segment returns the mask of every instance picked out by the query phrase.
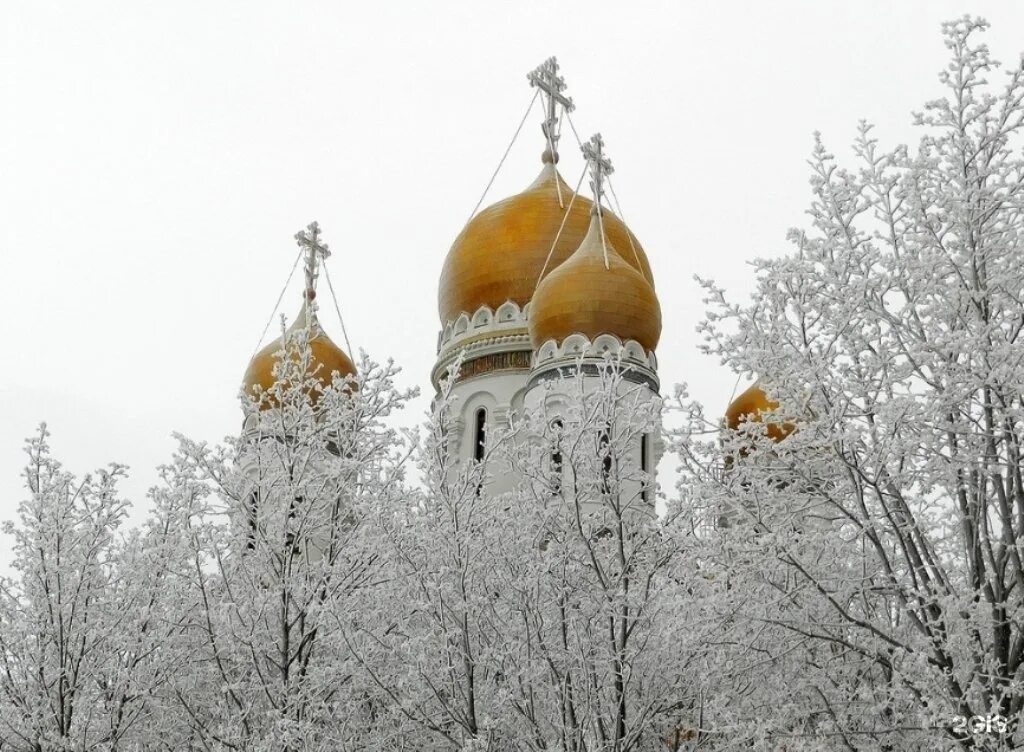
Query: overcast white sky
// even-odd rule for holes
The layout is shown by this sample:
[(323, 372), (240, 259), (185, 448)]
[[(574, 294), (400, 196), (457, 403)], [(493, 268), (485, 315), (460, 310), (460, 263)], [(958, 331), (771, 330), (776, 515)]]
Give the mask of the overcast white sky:
[[(723, 409), (737, 379), (697, 351), (696, 325), (703, 309), (693, 275), (713, 277), (742, 297), (750, 288), (749, 258), (786, 252), (785, 229), (802, 223), (809, 198), (806, 161), (817, 128), (835, 152), (846, 155), (859, 118), (872, 120), (885, 144), (917, 140), (908, 113), (939, 93), (936, 72), (946, 63), (939, 22), (974, 8), (994, 23), (987, 40), (999, 59), (1012, 62), (1024, 47), (1024, 4), (934, 2), (566, 2), (466, 3), (51, 2), (6, 0), (0, 10), (0, 519), (10, 518), (21, 496), (22, 441), (40, 420), (49, 421), (57, 454), (76, 472), (118, 459), (133, 468), (127, 491), (139, 505), (173, 447), (172, 430), (212, 441), (239, 429), (238, 382), (290, 268), (296, 231), (317, 218), (332, 249), (331, 269), (352, 343), (379, 359), (393, 357), (425, 392), (406, 420), (416, 423), (427, 406), (437, 331), (436, 284), (444, 256), (482, 192), (532, 94), (524, 75), (549, 55), (557, 54), (577, 108), (574, 118), (583, 138), (600, 129), (615, 165), (615, 186), (626, 219), (649, 254), (665, 319), (659, 354), (664, 392), (682, 380), (713, 410)], [(523, 189), (539, 171), (542, 146), (538, 113), (524, 129), (486, 203)], [(568, 129), (562, 143), (564, 176), (574, 184), (582, 164)], [(343, 342), (335, 315), (325, 310), (322, 319), (335, 341)], [(290, 317), (298, 305), (298, 274), (283, 306)]]

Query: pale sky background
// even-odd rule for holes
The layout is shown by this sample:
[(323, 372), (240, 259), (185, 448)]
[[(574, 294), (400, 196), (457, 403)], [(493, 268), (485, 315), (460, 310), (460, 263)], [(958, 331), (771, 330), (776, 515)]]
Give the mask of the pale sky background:
[[(785, 253), (787, 228), (805, 223), (812, 132), (820, 129), (833, 152), (846, 156), (860, 117), (875, 122), (884, 145), (917, 140), (909, 113), (940, 93), (936, 75), (946, 61), (939, 24), (970, 9), (993, 22), (987, 39), (997, 58), (1012, 63), (1024, 47), (1024, 4), (944, 2), (464, 2), (460, 3), (54, 2), (6, 0), (0, 7), (0, 519), (10, 518), (22, 496), (23, 439), (45, 418), (58, 456), (76, 473), (116, 460), (132, 466), (126, 491), (144, 513), (146, 491), (173, 450), (172, 430), (212, 442), (239, 429), (238, 384), (295, 256), (294, 233), (316, 218), (334, 254), (329, 263), (353, 345), (404, 366), (404, 383), (424, 390), (404, 421), (419, 422), (428, 404), (437, 333), (436, 286), (444, 256), (483, 190), (532, 96), (525, 74), (551, 54), (559, 56), (581, 137), (600, 130), (616, 168), (614, 183), (626, 220), (648, 252), (663, 310), (664, 328), (658, 354), (664, 393), (683, 380), (711, 411), (723, 410), (738, 379), (697, 350), (696, 326), (703, 308), (693, 274), (714, 278), (741, 299), (751, 290), (750, 258)], [(484, 204), (522, 190), (538, 173), (543, 142), (536, 109)], [(567, 127), (562, 142), (562, 175), (574, 185), (583, 163)], [(336, 317), (328, 307), (321, 317), (335, 342), (343, 342)], [(289, 317), (298, 309), (298, 274), (282, 306)]]

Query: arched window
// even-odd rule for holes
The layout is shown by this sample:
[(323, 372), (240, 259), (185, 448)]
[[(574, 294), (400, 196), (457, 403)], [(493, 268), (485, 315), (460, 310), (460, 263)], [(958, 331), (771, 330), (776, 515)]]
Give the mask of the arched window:
[(486, 432), (486, 409), (482, 407), (476, 410), (475, 420), (474, 441), (473, 456), (476, 461), (483, 461), (485, 454)]

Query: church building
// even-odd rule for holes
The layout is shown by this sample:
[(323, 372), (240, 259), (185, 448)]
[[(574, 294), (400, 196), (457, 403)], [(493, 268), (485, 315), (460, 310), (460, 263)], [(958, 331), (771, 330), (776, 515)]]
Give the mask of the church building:
[[(478, 211), (455, 239), (441, 267), (438, 289), (439, 330), (436, 361), (429, 378), (435, 390), (450, 376), (457, 414), (454, 446), (464, 461), (482, 460), (488, 437), (508, 427), (510, 417), (541, 406), (556, 413), (566, 379), (598, 379), (602, 366), (613, 359), (623, 373), (623, 389), (639, 390), (643, 399), (658, 400), (659, 385), (656, 352), (661, 332), (661, 310), (649, 261), (639, 239), (608, 206), (612, 166), (599, 133), (580, 145), (589, 171), (590, 197), (574, 191), (558, 171), (560, 127), (574, 109), (553, 57), (529, 74), (528, 80), (546, 107), (541, 129), (543, 149), (537, 178), (522, 191)], [(306, 327), (315, 360), (324, 374), (351, 375), (356, 369), (349, 355), (326, 335), (317, 318), (316, 282), (326, 251), (315, 224), (296, 238), (305, 251), (306, 287), (300, 312), (291, 327)], [(246, 394), (272, 387), (274, 361), (281, 348), (280, 338), (255, 355), (244, 377)], [(663, 446), (659, 435), (643, 434), (627, 460), (652, 478)], [(487, 481), (495, 493), (509, 489), (515, 479), (498, 476)]]

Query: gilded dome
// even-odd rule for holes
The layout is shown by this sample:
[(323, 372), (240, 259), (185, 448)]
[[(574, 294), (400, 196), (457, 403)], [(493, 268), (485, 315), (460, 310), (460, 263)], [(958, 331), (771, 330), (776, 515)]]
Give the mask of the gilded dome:
[[(593, 201), (578, 194), (572, 202), (572, 191), (549, 161), (531, 186), (521, 193), (501, 201), (479, 212), (466, 226), (454, 242), (446, 258), (440, 277), (438, 303), (442, 327), (464, 312), (471, 315), (485, 304), (494, 310), (510, 299), (521, 307), (531, 300), (546, 259), (551, 254), (547, 267), (547, 274), (560, 265), (580, 244), (587, 231)], [(635, 268), (653, 285), (653, 279), (646, 256), (639, 243), (617, 216), (605, 211), (604, 220), (607, 237), (621, 252), (626, 264)], [(564, 207), (559, 204), (559, 185)], [(557, 235), (559, 242), (551, 249)]]
[[(310, 371), (315, 373), (318, 381), (324, 385), (329, 384), (335, 371), (342, 378), (356, 374), (356, 368), (349, 356), (328, 337), (320, 325), (314, 311), (309, 322), (313, 335), (309, 342), (312, 358)], [(243, 377), (244, 391), (249, 396), (254, 395), (254, 389), (258, 386), (265, 392), (275, 384), (273, 369), (280, 359), (278, 354), (282, 347), (282, 338), (278, 337), (255, 355), (249, 364)], [(307, 325), (307, 309), (305, 303), (286, 332), (286, 336), (302, 329)]]
[[(571, 334), (580, 333), (592, 340), (602, 334), (611, 334), (623, 341), (636, 340), (648, 351), (653, 351), (658, 343), (661, 331), (661, 308), (653, 287), (638, 270), (626, 262), (617, 250), (615, 238), (607, 231), (604, 244), (601, 238), (601, 223), (595, 213), (592, 218), (586, 235), (577, 249), (567, 260), (545, 276), (534, 294), (528, 319), (531, 341), (535, 350), (551, 339), (560, 343)], [(605, 262), (605, 245), (607, 249), (607, 269)], [(607, 214), (602, 219), (607, 226)]]
[[(756, 382), (732, 401), (726, 410), (725, 419), (726, 428), (734, 431), (738, 430), (744, 421), (761, 422), (762, 413), (773, 411), (779, 407), (778, 403), (769, 399), (758, 383)], [(767, 428), (767, 435), (774, 441), (780, 441), (788, 436), (793, 431), (794, 427), (788, 424), (770, 423)]]

